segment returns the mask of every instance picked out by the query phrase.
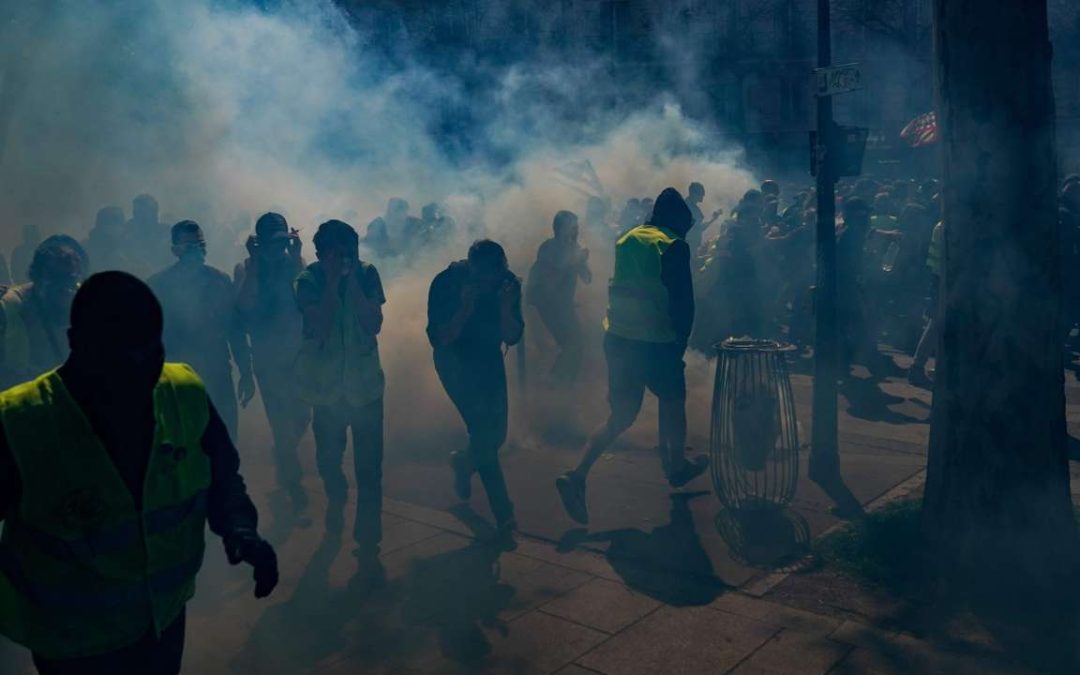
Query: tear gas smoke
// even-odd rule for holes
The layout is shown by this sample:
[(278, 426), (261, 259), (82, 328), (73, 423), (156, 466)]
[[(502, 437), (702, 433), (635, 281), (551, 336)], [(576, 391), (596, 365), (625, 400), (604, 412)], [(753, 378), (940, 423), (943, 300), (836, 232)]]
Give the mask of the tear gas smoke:
[[(481, 232), (504, 243), (516, 274), (524, 276), (558, 209), (571, 209), (583, 216), (588, 193), (606, 200), (614, 220), (628, 196), (653, 196), (669, 184), (684, 190), (693, 179), (707, 186), (705, 212), (730, 206), (754, 182), (717, 131), (689, 120), (661, 87), (644, 108), (623, 111), (610, 105), (620, 86), (589, 60), (510, 65), (481, 76), (494, 79), (494, 94), (474, 106), (468, 81), (481, 75), (463, 63), (458, 78), (432, 71), (400, 53), (392, 66), (369, 47), (370, 38), (331, 3), (320, 0), (284, 2), (270, 10), (236, 2), (149, 0), (93, 3), (58, 0), (10, 7), (0, 38), (6, 46), (0, 97), (0, 216), (3, 244), (13, 246), (23, 223), (36, 222), (46, 234), (62, 230), (83, 237), (97, 209), (110, 203), (127, 207), (133, 195), (149, 191), (160, 201), (163, 220), (198, 219), (211, 235), (210, 261), (228, 271), (243, 256), (242, 242), (255, 215), (271, 209), (284, 213), (293, 227), (301, 228), (308, 260), (315, 255), (309, 240), (321, 219), (346, 218), (363, 235), (366, 222), (383, 212), (388, 197), (404, 196), (417, 212), (419, 205), (438, 200), (459, 225), (457, 238), (443, 250), (428, 251), (407, 270), (381, 264), (388, 300), (381, 352), (388, 377), (388, 425), (392, 444), (397, 426), (410, 425), (410, 434), (437, 434), (460, 425), (435, 379), (424, 331), (426, 292), (431, 278), (451, 260), (462, 258), (469, 241)], [(578, 293), (586, 325), (599, 324), (611, 261), (610, 240), (582, 232), (593, 253), (594, 284)], [(483, 137), (464, 150), (442, 131), (447, 109), (468, 109)], [(578, 180), (564, 168), (590, 162), (601, 184)]]

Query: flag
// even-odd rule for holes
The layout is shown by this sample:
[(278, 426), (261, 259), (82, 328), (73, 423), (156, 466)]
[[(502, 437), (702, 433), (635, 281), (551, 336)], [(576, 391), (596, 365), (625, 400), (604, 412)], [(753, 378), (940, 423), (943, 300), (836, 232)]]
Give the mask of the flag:
[(900, 138), (904, 140), (912, 147), (918, 147), (935, 143), (939, 140), (939, 134), (936, 113), (931, 111), (916, 118), (906, 125), (900, 133)]

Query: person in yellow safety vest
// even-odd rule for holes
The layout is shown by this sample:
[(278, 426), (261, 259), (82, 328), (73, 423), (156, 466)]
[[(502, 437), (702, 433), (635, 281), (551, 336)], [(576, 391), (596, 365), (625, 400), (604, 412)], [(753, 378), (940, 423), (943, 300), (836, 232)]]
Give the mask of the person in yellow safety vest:
[(54, 235), (42, 242), (34, 253), (28, 272), (31, 282), (8, 289), (0, 299), (0, 326), (2, 353), (0, 360), (0, 388), (6, 388), (27, 380), (61, 364), (68, 355), (65, 334), (71, 300), (86, 271), (86, 256), (80, 245), (73, 239), (65, 235)]
[(705, 472), (709, 457), (702, 455), (686, 458), (686, 388), (683, 358), (693, 324), (694, 304), (690, 262), (691, 252), (684, 239), (693, 224), (691, 212), (677, 190), (667, 187), (657, 199), (649, 221), (630, 230), (617, 241), (614, 273), (610, 283), (604, 345), (608, 368), (610, 414), (606, 423), (589, 437), (578, 467), (556, 479), (556, 487), (567, 513), (578, 523), (587, 524), (586, 477), (599, 456), (636, 420), (647, 388), (659, 399), (659, 449), (670, 486), (681, 487)]
[(295, 296), (303, 318), (302, 342), (295, 366), (297, 393), (300, 399), (313, 407), (312, 428), (315, 441), (316, 463), (328, 500), (325, 522), (328, 535), (337, 535), (343, 526), (349, 486), (341, 467), (348, 442), (347, 432), (352, 429), (354, 474), (357, 494), (353, 533), (358, 569), (352, 583), (361, 590), (369, 590), (383, 582), (385, 574), (379, 559), (381, 536), (384, 384), (377, 339), (383, 320), (382, 306), (386, 300), (377, 268), (359, 259), (359, 236), (350, 225), (337, 219), (321, 223), (314, 237), (317, 261), (306, 268), (295, 280)]
[(930, 297), (927, 322), (914, 354), (914, 359), (908, 374), (909, 383), (921, 387), (929, 387), (932, 383), (926, 372), (926, 365), (936, 346), (938, 315), (940, 311), (940, 288), (944, 249), (944, 235), (943, 222), (939, 221), (932, 230), (931, 239), (928, 251), (927, 266), (931, 273)]
[(0, 633), (30, 649), (40, 674), (142, 673), (173, 674), (180, 672), (186, 603), (195, 592), (195, 578), (203, 560), (205, 526), (222, 537), (229, 562), (253, 565), (256, 597), (266, 597), (278, 582), (275, 552), (256, 532), (257, 514), (240, 476), (238, 455), (198, 376), (187, 365), (164, 362), (161, 307), (145, 284), (127, 273), (112, 271), (89, 277), (72, 301), (69, 337), (71, 355), (61, 367), (0, 394), (0, 517), (5, 523), (0, 545)]

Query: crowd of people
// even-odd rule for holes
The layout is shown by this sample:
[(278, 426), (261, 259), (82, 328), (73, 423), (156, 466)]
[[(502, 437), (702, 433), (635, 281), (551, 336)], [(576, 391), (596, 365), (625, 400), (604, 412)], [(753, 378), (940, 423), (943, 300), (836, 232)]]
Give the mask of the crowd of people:
[[(341, 531), (349, 483), (341, 467), (351, 431), (357, 498), (353, 534), (359, 586), (374, 587), (383, 581), (380, 553), (385, 375), (377, 344), (387, 298), (377, 265), (407, 256), (420, 244), (446, 238), (455, 225), (434, 207), (423, 218), (410, 220), (407, 203), (394, 199), (362, 238), (352, 226), (337, 219), (321, 223), (313, 237), (315, 261), (305, 262), (298, 232), (278, 212), (261, 215), (247, 241), (247, 256), (230, 275), (207, 264), (208, 238), (199, 223), (185, 219), (165, 228), (158, 220), (155, 201), (138, 197), (130, 221), (113, 206), (102, 209), (85, 243), (60, 233), (36, 242), (31, 229), (13, 259), (27, 262), (26, 281), (7, 287), (2, 296), (0, 379), (0, 518), (4, 523), (0, 575), (0, 630), (31, 649), (40, 672), (110, 672), (153, 663), (155, 672), (178, 672), (186, 604), (203, 556), (203, 524), (223, 538), (230, 562), (252, 564), (259, 598), (271, 592), (277, 580), (277, 557), (256, 531), (257, 517), (239, 472), (237, 413), (260, 389), (277, 459), (277, 488), (301, 515), (307, 506), (296, 449), (309, 424), (314, 435), (316, 462), (327, 499), (326, 531)], [(684, 239), (694, 224), (691, 208), (675, 189), (668, 188), (639, 223), (618, 238), (606, 325), (611, 414), (584, 449), (582, 463), (554, 485), (573, 519), (586, 524), (585, 475), (601, 452), (635, 420), (646, 388), (661, 399), (660, 437), (665, 471), (672, 486), (683, 486), (706, 471), (705, 456), (686, 457), (684, 354), (694, 319), (690, 248)], [(504, 350), (523, 339), (523, 288), (499, 242), (481, 238), (431, 281), (426, 325), (436, 374), (467, 428), (468, 446), (449, 457), (458, 497), (470, 498), (474, 473), (480, 478), (495, 518), (497, 544), (514, 546), (515, 510), (498, 457), (509, 426)], [(574, 303), (577, 281), (591, 282), (588, 250), (579, 244), (577, 215), (560, 210), (532, 269), (529, 300), (563, 346), (552, 379), (572, 384), (580, 367), (582, 338)], [(63, 472), (47, 471), (53, 461), (66, 465)], [(170, 264), (154, 251), (171, 252)]]
[[(327, 505), (326, 531), (342, 530), (349, 487), (342, 465), (351, 431), (357, 499), (353, 533), (359, 580), (372, 588), (383, 581), (380, 559), (385, 378), (378, 347), (387, 295), (378, 266), (407, 259), (423, 248), (451, 246), (457, 226), (437, 204), (426, 205), (417, 219), (399, 197), (361, 233), (343, 220), (325, 220), (313, 235), (314, 261), (305, 260), (299, 233), (277, 212), (264, 213), (246, 238), (246, 257), (228, 274), (206, 263), (212, 240), (194, 219), (163, 225), (152, 196), (136, 197), (129, 220), (118, 207), (102, 207), (86, 240), (26, 228), (10, 259), (0, 305), (0, 519), (6, 524), (0, 550), (0, 592), (15, 600), (0, 607), (0, 630), (31, 649), (41, 672), (85, 672), (87, 654), (115, 665), (159, 659), (159, 672), (177, 672), (183, 637), (183, 609), (202, 558), (204, 521), (223, 538), (230, 562), (254, 566), (257, 596), (269, 594), (278, 578), (275, 552), (256, 532), (257, 516), (238, 469), (238, 410), (260, 393), (273, 442), (277, 488), (299, 516), (308, 508), (296, 449), (310, 426)], [(812, 188), (785, 195), (776, 180), (746, 192), (724, 221), (720, 210), (704, 216), (704, 185), (664, 189), (654, 200), (630, 199), (615, 219), (604, 201), (590, 198), (582, 223), (572, 211), (558, 210), (523, 285), (500, 242), (482, 238), (430, 281), (426, 327), (436, 374), (466, 428), (469, 445), (448, 456), (456, 495), (467, 501), (477, 475), (495, 516), (497, 544), (513, 547), (514, 505), (498, 458), (509, 426), (505, 349), (523, 340), (527, 304), (559, 347), (547, 383), (568, 388), (578, 379), (587, 345), (583, 325), (602, 318), (578, 316), (578, 284), (591, 284), (593, 272), (584, 238), (615, 249), (603, 326), (609, 413), (583, 447), (580, 462), (558, 478), (554, 486), (570, 518), (588, 524), (587, 478), (599, 456), (637, 419), (647, 389), (658, 398), (657, 444), (667, 481), (679, 488), (706, 472), (708, 456), (687, 454), (685, 353), (689, 346), (707, 352), (724, 337), (747, 335), (811, 347), (816, 213)], [(910, 381), (927, 387), (944, 247), (938, 181), (860, 179), (838, 187), (836, 228), (838, 316), (845, 365), (860, 363), (880, 377), (892, 362), (877, 349), (883, 338), (915, 355)], [(1062, 188), (1061, 223), (1069, 329), (1079, 316), (1080, 177), (1072, 176)], [(64, 586), (65, 574), (81, 580), (78, 592), (43, 595), (41, 587)], [(103, 624), (95, 611), (98, 601), (123, 605)]]

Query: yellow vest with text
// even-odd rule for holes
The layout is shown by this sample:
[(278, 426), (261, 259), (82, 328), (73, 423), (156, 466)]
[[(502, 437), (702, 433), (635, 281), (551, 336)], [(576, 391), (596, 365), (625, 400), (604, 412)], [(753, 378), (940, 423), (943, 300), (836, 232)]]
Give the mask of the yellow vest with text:
[(628, 339), (656, 343), (675, 342), (676, 334), (670, 317), (668, 290), (661, 278), (661, 259), (664, 252), (679, 238), (669, 230), (647, 224), (634, 227), (617, 241), (614, 272), (609, 285), (609, 302), (604, 327), (611, 334)]
[(211, 466), (200, 442), (209, 419), (208, 399), (199, 377), (185, 364), (165, 364), (153, 396), (156, 424), (153, 445), (146, 470), (140, 511), (110, 456), (55, 370), (0, 394), (0, 419), (22, 485), (21, 498), (6, 518), (0, 546), (0, 633), (49, 659), (65, 659), (111, 652), (134, 643), (151, 629), (157, 635), (177, 617), (194, 592), (196, 575), (203, 559), (207, 493), (211, 482)]
[[(355, 291), (346, 285), (347, 291), (340, 296), (330, 332), (325, 341), (305, 335), (294, 368), (298, 397), (305, 403), (315, 406), (327, 406), (342, 402), (358, 407), (372, 403), (382, 398), (385, 387), (385, 377), (381, 365), (376, 338), (363, 329), (352, 308), (357, 300), (352, 295)], [(297, 278), (297, 283), (304, 281), (312, 283), (321, 292), (324, 281), (315, 273), (313, 264)]]

